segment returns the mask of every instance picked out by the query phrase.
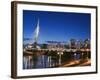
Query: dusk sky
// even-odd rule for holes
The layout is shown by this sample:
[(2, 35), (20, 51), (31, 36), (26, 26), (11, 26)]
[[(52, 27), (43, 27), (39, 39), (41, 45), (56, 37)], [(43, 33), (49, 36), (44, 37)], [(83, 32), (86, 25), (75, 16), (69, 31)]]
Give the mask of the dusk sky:
[(38, 43), (44, 43), (46, 41), (66, 41), (66, 42), (71, 39), (73, 38), (79, 40), (83, 40), (87, 38), (91, 39), (90, 38), (91, 28), (91, 15), (86, 13), (77, 13), (61, 12), (56, 12), (40, 11), (35, 11), (27, 10), (23, 10), (23, 38), (24, 38), (23, 40), (27, 42), (30, 42), (29, 38), (30, 39), (32, 39), (34, 36), (34, 31), (36, 27), (38, 21), (39, 19), (39, 25), (40, 29), (39, 34)]

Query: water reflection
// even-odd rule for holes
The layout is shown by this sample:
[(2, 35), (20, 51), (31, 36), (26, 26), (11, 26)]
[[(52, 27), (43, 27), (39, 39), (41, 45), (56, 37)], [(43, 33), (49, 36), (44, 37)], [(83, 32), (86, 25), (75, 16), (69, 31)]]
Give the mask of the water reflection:
[(55, 52), (50, 52), (55, 54), (48, 54), (50, 53), (46, 54), (36, 55), (28, 56), (24, 56), (23, 59), (23, 69), (29, 69), (44, 68), (48, 68), (59, 67), (66, 63), (67, 63), (72, 60), (83, 60), (87, 58), (87, 57), (90, 58), (90, 54), (88, 52), (88, 56), (87, 53), (82, 53), (78, 52), (76, 53), (77, 52), (74, 53), (69, 52), (71, 53), (64, 52), (62, 53), (63, 52), (59, 53)]
[(38, 57), (34, 56), (36, 57), (31, 57), (30, 59), (30, 56), (24, 56), (23, 61), (23, 69), (27, 69), (38, 68), (46, 68), (53, 67), (53, 66), (55, 62), (52, 58), (51, 56), (43, 55), (39, 55)]

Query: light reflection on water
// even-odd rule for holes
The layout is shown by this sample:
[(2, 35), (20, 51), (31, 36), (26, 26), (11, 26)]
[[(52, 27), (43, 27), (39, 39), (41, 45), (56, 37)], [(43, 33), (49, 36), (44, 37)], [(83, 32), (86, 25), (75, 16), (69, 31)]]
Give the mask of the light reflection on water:
[[(49, 63), (52, 63), (50, 61), (50, 57), (45, 55), (41, 55), (36, 58), (38, 59), (34, 59), (31, 57), (30, 59), (29, 56), (25, 56), (23, 59), (23, 69), (27, 69), (38, 68), (45, 68), (50, 67)], [(53, 64), (53, 61), (52, 62)]]
[[(38, 55), (40, 56), (35, 57), (37, 56), (33, 57), (35, 56), (24, 56), (23, 59), (23, 69), (31, 69), (42, 68), (46, 68), (57, 67), (58, 64), (59, 66), (59, 56), (57, 59), (53, 59), (52, 56), (42, 55)], [(73, 59), (78, 60), (81, 58), (81, 54), (74, 53), (73, 55)]]

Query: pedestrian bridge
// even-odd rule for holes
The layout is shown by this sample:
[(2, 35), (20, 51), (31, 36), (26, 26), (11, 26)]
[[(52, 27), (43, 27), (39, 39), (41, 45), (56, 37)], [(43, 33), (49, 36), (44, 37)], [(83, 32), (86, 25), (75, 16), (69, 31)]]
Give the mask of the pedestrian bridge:
[(81, 52), (79, 53), (86, 52), (90, 52), (90, 49), (25, 49), (24, 51), (24, 55), (25, 54), (29, 55), (27, 54), (32, 55), (34, 53), (42, 54), (42, 53), (46, 52), (51, 51), (64, 52), (71, 53), (69, 52), (74, 53)]

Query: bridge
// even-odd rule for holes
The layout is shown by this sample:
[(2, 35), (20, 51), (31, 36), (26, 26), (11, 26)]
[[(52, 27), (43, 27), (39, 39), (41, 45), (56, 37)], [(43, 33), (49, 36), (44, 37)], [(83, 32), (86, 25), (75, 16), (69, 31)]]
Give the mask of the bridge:
[(62, 52), (73, 53), (77, 53), (78, 52), (83, 53), (88, 52), (86, 53), (90, 52), (90, 49), (26, 49), (22, 52), (24, 52), (24, 55), (29, 55), (38, 54), (42, 54), (46, 52), (56, 51), (57, 52)]
[[(90, 49), (27, 49), (23, 51), (23, 55), (25, 59), (26, 57), (27, 61), (28, 63), (29, 61), (29, 66), (30, 66), (34, 67), (36, 63), (37, 64), (39, 63), (39, 65), (42, 60), (44, 62), (40, 64), (43, 64), (41, 65), (48, 64), (48, 67), (55, 67), (60, 66), (58, 67), (62, 66), (60, 67), (74, 66), (89, 65), (92, 63), (90, 62), (91, 56), (90, 58), (91, 53)], [(37, 61), (34, 59), (39, 59), (39, 62)], [(28, 67), (28, 64), (24, 64), (27, 65)], [(34, 65), (34, 66), (32, 65), (33, 63)], [(47, 59), (44, 58), (46, 57)], [(80, 57), (77, 57), (78, 56)]]

